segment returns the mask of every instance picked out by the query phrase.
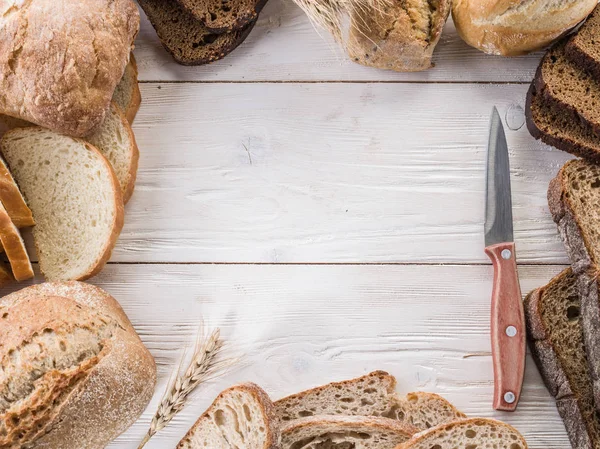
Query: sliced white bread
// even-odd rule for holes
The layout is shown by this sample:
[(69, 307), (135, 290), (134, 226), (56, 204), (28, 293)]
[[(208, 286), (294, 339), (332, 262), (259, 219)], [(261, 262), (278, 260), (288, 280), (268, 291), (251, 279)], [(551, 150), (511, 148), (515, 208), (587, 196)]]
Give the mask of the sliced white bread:
[(385, 371), (375, 371), (364, 376), (340, 382), (335, 382), (286, 397), (275, 402), (276, 415), (281, 422), (287, 422), (305, 417), (319, 415), (347, 415), (380, 416), (394, 419), (411, 424), (421, 430), (446, 422), (466, 417), (445, 399), (437, 395), (429, 393), (410, 393), (405, 397), (399, 396), (395, 393), (396, 387), (396, 379)]
[(62, 135), (40, 127), (14, 129), (6, 133), (0, 142), (0, 149), (33, 214), (36, 224), (33, 231), (41, 270), (49, 280), (81, 280), (89, 278), (99, 272), (109, 258), (123, 225), (123, 203), (120, 185), (110, 163), (94, 146), (82, 140)]
[(104, 121), (97, 131), (89, 135), (84, 138), (93, 145), (109, 160), (113, 167), (121, 186), (124, 204), (126, 204), (130, 198), (133, 192), (137, 173), (139, 157), (139, 151), (129, 122), (119, 107), (113, 102), (112, 102)]
[(35, 224), (31, 211), (27, 205), (18, 187), (8, 169), (4, 161), (0, 157), (0, 201), (4, 206), (9, 216), (16, 227), (21, 228), (31, 226)]
[(401, 443), (410, 439), (418, 430), (414, 427), (388, 418), (357, 416), (315, 416), (291, 421), (282, 428), (282, 449), (314, 449), (331, 448), (374, 449), (390, 449)]
[(19, 231), (12, 221), (4, 207), (0, 203), (0, 241), (11, 266), (14, 278), (18, 281), (23, 281), (34, 277), (33, 269), (23, 240)]
[(246, 383), (231, 388), (221, 393), (198, 420), (178, 445), (176, 449), (279, 449), (280, 434), (273, 412), (273, 405), (268, 396), (260, 387), (251, 383)]
[(478, 418), (471, 418), (447, 423), (417, 434), (411, 439), (395, 447), (395, 449), (474, 449), (478, 448), (509, 449), (527, 449), (527, 444), (521, 434), (511, 426), (492, 419)]
[(125, 114), (130, 124), (132, 124), (141, 104), (141, 95), (138, 82), (138, 71), (136, 62), (133, 53), (131, 53), (129, 62), (126, 67), (123, 76), (116, 88), (112, 99), (120, 108)]

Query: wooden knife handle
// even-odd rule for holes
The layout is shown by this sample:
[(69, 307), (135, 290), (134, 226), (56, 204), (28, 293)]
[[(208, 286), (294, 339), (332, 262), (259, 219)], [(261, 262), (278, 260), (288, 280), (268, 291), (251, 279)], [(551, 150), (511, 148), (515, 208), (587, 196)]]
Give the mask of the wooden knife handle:
[(494, 279), (491, 306), (491, 337), (495, 387), (493, 405), (494, 410), (509, 411), (515, 411), (520, 397), (524, 377), (526, 350), (526, 334), (523, 304), (517, 269), (515, 247), (514, 243), (502, 243), (486, 247), (485, 251), (493, 263), (494, 271)]

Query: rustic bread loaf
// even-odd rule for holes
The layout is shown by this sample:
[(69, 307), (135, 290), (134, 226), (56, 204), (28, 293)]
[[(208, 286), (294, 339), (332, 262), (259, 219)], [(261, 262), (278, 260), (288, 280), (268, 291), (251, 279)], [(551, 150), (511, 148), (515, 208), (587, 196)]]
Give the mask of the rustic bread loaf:
[(573, 160), (566, 163), (549, 185), (548, 200), (550, 211), (557, 225), (571, 262), (573, 271), (578, 278), (579, 292), (582, 308), (583, 332), (593, 386), (595, 403), (600, 411), (600, 345), (598, 341), (597, 330), (600, 326), (600, 307), (597, 282), (600, 271), (600, 225), (600, 166), (581, 160)]
[(33, 230), (41, 271), (51, 280), (79, 280), (88, 278), (99, 272), (109, 258), (123, 225), (123, 204), (120, 186), (109, 162), (95, 147), (84, 141), (55, 133), (39, 127), (13, 129), (6, 133), (0, 142), (0, 149), (33, 214), (36, 224)]
[(563, 0), (559, 1), (541, 0), (454, 0), (452, 9), (453, 17), (458, 33), (468, 44), (490, 54), (510, 56), (519, 55), (545, 47), (584, 20), (597, 4), (597, 0)]
[(421, 71), (432, 67), (432, 58), (433, 52), (440, 38), (443, 28), (451, 8), (451, 0), (390, 0), (382, 10), (372, 9), (367, 6), (353, 10), (351, 16), (351, 24), (348, 36), (347, 49), (350, 58), (361, 64), (374, 67), (404, 72)]
[(83, 136), (101, 123), (117, 84), (121, 78), (139, 27), (139, 15), (136, 5), (132, 0), (32, 1), (7, 0), (0, 4), (0, 113), (20, 118), (60, 132), (76, 136)]
[(527, 443), (519, 432), (511, 426), (492, 419), (480, 418), (470, 418), (441, 425), (420, 433), (408, 441), (399, 445), (394, 449), (455, 449), (459, 448), (472, 449), (482, 448), (505, 449), (527, 449)]
[(4, 161), (0, 157), (0, 199), (14, 225), (18, 228), (33, 226), (35, 223), (31, 211), (27, 205), (20, 191), (8, 169)]
[(282, 423), (315, 415), (356, 415), (385, 417), (407, 423), (421, 430), (466, 416), (440, 396), (429, 393), (411, 393), (404, 397), (400, 397), (395, 393), (396, 385), (396, 378), (383, 371), (376, 371), (358, 378), (340, 382), (335, 382), (286, 397), (275, 402), (275, 412), (277, 417)]
[(574, 119), (572, 114), (564, 109), (556, 108), (538, 93), (533, 82), (528, 92), (525, 112), (527, 127), (533, 137), (561, 150), (593, 161), (600, 162), (600, 139), (591, 128)]
[(600, 420), (595, 412), (593, 388), (590, 368), (585, 350), (582, 314), (582, 303), (579, 296), (576, 276), (569, 267), (553, 279), (545, 286), (530, 293), (525, 299), (525, 310), (529, 344), (534, 359), (549, 391), (556, 400), (557, 408), (565, 424), (572, 446), (579, 449), (592, 449), (600, 446)]
[(388, 418), (357, 416), (327, 416), (323, 415), (299, 419), (290, 422), (282, 428), (282, 436), (281, 449), (310, 449), (335, 448), (339, 447), (357, 449), (389, 449), (409, 439), (419, 430), (411, 426)]
[(209, 63), (223, 58), (243, 42), (253, 28), (255, 21), (251, 22), (240, 30), (227, 33), (217, 34), (211, 32), (195, 17), (188, 11), (184, 9), (175, 1), (166, 2), (159, 0), (139, 0), (139, 3), (156, 31), (158, 36), (166, 50), (172, 55), (176, 62), (183, 65), (200, 65)]
[(2, 370), (0, 374), (0, 447), (11, 449), (28, 448), (101, 449), (131, 425), (140, 415), (153, 395), (156, 378), (156, 367), (152, 357), (140, 340), (117, 302), (99, 288), (72, 282), (30, 287), (0, 299), (0, 355)]
[(566, 53), (569, 58), (580, 67), (586, 70), (594, 75), (595, 79), (600, 79), (600, 50), (597, 43), (600, 35), (600, 7), (596, 7), (590, 16), (584, 24), (578, 31), (569, 41), (566, 47)]
[(257, 385), (250, 383), (246, 383), (231, 388), (221, 393), (205, 413), (198, 420), (178, 445), (176, 449), (228, 449), (232, 448), (247, 449), (279, 449), (280, 434), (273, 411), (273, 406), (267, 394)]
[(23, 240), (19, 231), (10, 218), (4, 206), (0, 203), (0, 241), (10, 263), (14, 278), (18, 281), (23, 281), (34, 277), (33, 269)]
[(266, 0), (177, 0), (183, 7), (203, 24), (210, 32), (219, 34), (243, 29), (249, 24), (256, 21), (260, 12), (266, 3)]
[(129, 62), (125, 68), (124, 74), (117, 85), (113, 94), (112, 100), (124, 113), (130, 124), (132, 124), (140, 107), (142, 98), (138, 82), (138, 71), (136, 61), (133, 53), (130, 54)]

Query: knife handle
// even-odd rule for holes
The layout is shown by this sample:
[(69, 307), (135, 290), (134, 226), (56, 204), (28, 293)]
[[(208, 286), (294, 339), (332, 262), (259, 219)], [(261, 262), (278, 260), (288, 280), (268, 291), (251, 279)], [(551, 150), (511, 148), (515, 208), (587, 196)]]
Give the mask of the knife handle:
[(515, 411), (520, 397), (524, 377), (526, 348), (526, 336), (524, 312), (516, 262), (515, 244), (511, 242), (492, 245), (485, 248), (486, 253), (492, 261), (494, 269), (494, 279), (491, 306), (491, 331), (492, 353), (494, 369), (494, 392), (493, 409), (504, 411)]

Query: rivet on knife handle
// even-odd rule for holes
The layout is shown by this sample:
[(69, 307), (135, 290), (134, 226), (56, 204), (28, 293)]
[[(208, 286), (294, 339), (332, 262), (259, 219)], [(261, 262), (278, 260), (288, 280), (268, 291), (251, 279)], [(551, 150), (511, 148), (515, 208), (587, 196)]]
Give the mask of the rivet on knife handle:
[(486, 253), (492, 261), (494, 268), (494, 277), (491, 307), (491, 337), (495, 384), (493, 405), (494, 409), (504, 411), (514, 411), (517, 406), (521, 392), (525, 367), (526, 345), (525, 336), (524, 313), (516, 263), (515, 245), (511, 242), (496, 244), (485, 248)]

